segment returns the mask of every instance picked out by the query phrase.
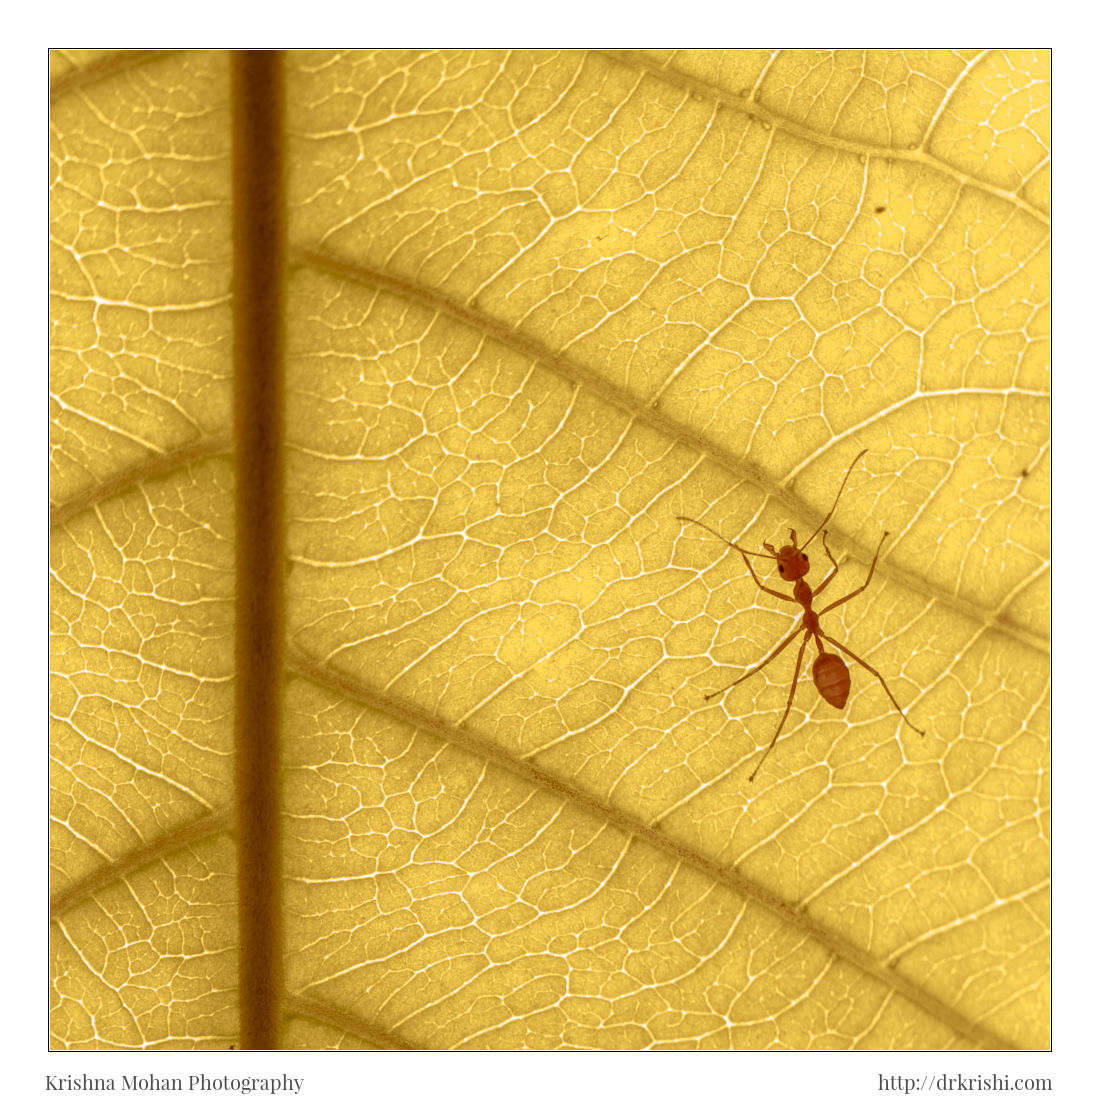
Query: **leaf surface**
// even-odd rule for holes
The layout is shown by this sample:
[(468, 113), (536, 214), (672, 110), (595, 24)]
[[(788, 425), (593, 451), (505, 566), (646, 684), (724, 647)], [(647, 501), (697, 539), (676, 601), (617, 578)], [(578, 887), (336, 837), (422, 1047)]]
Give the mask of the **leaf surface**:
[[(233, 111), (228, 54), (54, 56), (53, 294), (53, 1043), (59, 1047), (228, 1047), (249, 1024), (238, 961), (243, 832), (278, 843), (279, 1047), (903, 1048), (1040, 1047), (1049, 1044), (1049, 54), (1024, 52), (745, 53), (294, 53), (285, 58), (287, 280), (285, 287), (285, 602), (270, 596), (284, 623), (278, 829), (256, 827), (234, 793), (237, 599), (234, 397)], [(720, 698), (705, 702), (797, 628), (799, 608), (757, 591), (737, 553), (684, 515), (753, 550), (819, 526), (853, 457), (866, 448), (827, 527), (840, 572), (820, 608), (862, 586), (883, 530), (890, 533), (867, 590), (823, 617), (825, 631), (875, 667), (923, 735), (905, 725), (876, 678), (855, 664), (846, 708), (825, 706), (804, 670), (782, 736), (753, 783), (746, 779), (777, 728), (792, 684), (793, 651)], [(817, 538), (809, 548), (815, 588), (829, 565)]]

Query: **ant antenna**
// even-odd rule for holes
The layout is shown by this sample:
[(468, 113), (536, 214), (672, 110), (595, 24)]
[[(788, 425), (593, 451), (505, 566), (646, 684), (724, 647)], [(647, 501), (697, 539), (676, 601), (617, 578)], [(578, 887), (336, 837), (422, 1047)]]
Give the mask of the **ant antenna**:
[(799, 548), (800, 553), (806, 548), (812, 540), (822, 529), (831, 517), (836, 508), (845, 485), (849, 477), (857, 462), (867, 453), (867, 448), (859, 452), (849, 467), (843, 479), (833, 504), (826, 516), (811, 535)]
[[(753, 552), (742, 548), (727, 539), (719, 533), (704, 523), (695, 519), (677, 515), (676, 519), (683, 522), (693, 523), (703, 528), (735, 549), (746, 555), (774, 558), (774, 549), (771, 553), (767, 552)], [(770, 544), (763, 545), (770, 548)]]

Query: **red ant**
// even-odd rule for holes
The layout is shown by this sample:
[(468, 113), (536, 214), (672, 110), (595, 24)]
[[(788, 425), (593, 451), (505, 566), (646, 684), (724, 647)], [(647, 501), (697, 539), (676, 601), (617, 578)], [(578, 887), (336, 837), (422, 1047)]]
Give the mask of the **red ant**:
[[(677, 517), (679, 521), (698, 524), (739, 552), (759, 589), (781, 600), (797, 602), (803, 609), (801, 627), (794, 630), (762, 661), (726, 687), (705, 695), (705, 700), (724, 694), (779, 656), (793, 641), (802, 628), (804, 632), (786, 708), (773, 737), (748, 779), (751, 783), (777, 741), (792, 706), (806, 647), (812, 636), (819, 655), (813, 665), (813, 680), (820, 695), (831, 705), (839, 709), (845, 706), (850, 691), (850, 678), (846, 664), (839, 655), (825, 652), (822, 640), (832, 644), (877, 678), (906, 724), (923, 736), (924, 732), (912, 724), (894, 697), (881, 674), (839, 641), (821, 631), (820, 618), (864, 591), (871, 581), (882, 545), (889, 533), (884, 532), (874, 556), (866, 580), (862, 586), (827, 606), (818, 613), (813, 608), (814, 597), (821, 594), (840, 570), (826, 543), (827, 532), (822, 530), (836, 508), (847, 480), (859, 459), (866, 453), (866, 449), (856, 456), (845, 475), (832, 506), (824, 519), (808, 540), (799, 547), (795, 530), (790, 530), (791, 543), (776, 550), (770, 543), (764, 543), (764, 552), (748, 551), (727, 540), (701, 521), (686, 517)], [(809, 570), (809, 560), (803, 551), (818, 533), (822, 532), (822, 545), (833, 568), (815, 592), (803, 579)], [(771, 558), (776, 561), (778, 572), (784, 581), (795, 583), (792, 597), (769, 588), (761, 582), (748, 559), (749, 555)]]

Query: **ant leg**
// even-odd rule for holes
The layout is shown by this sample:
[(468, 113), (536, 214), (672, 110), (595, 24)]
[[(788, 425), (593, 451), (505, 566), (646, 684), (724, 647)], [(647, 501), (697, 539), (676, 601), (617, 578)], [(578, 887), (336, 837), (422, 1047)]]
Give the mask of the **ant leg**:
[(796, 599), (766, 586), (761, 582), (744, 552), (740, 552), (744, 562), (759, 589), (764, 592), (785, 601), (792, 601)]
[(752, 668), (726, 687), (703, 696), (708, 701), (712, 698), (725, 693), (744, 680), (762, 669), (788, 647), (803, 626), (799, 625), (794, 631), (781, 642), (763, 661)]
[(877, 548), (869, 570), (867, 578), (862, 586), (827, 606), (818, 613), (819, 618), (829, 611), (838, 607), (861, 593), (866, 589), (870, 582), (874, 572), (882, 545), (889, 534), (888, 532), (884, 532)]
[(775, 733), (768, 747), (763, 754), (750, 775), (748, 781), (752, 782), (767, 756), (774, 746), (781, 732), (792, 705), (806, 646), (810, 636), (808, 632), (801, 645), (786, 708)]
[(843, 652), (877, 678), (906, 724), (921, 735), (925, 735), (925, 731), (918, 728), (911, 722), (894, 697), (880, 672), (875, 669), (840, 642), (833, 638), (821, 633), (823, 639), (839, 648)]
[(817, 588), (814, 592), (814, 598), (818, 597), (831, 582), (836, 575), (839, 569), (837, 562), (833, 556), (827, 545), (827, 531), (822, 533), (822, 545), (833, 566), (832, 570)]

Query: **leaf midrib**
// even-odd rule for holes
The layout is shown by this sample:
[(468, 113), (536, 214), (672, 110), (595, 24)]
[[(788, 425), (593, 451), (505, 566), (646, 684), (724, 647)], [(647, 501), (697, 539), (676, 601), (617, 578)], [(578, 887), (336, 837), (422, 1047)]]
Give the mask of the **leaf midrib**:
[(230, 60), (233, 168), (233, 347), (236, 557), (234, 750), (236, 786), (240, 1037), (244, 1049), (281, 1048), (283, 983), (281, 765), (283, 654), (285, 642), (284, 399), (285, 383), (286, 207), (283, 58), (280, 52), (234, 52)]

